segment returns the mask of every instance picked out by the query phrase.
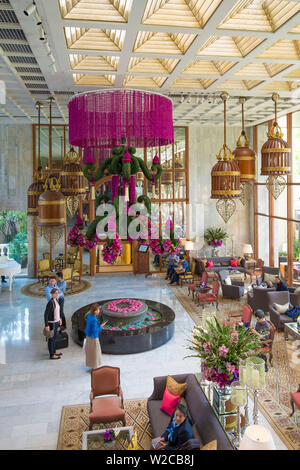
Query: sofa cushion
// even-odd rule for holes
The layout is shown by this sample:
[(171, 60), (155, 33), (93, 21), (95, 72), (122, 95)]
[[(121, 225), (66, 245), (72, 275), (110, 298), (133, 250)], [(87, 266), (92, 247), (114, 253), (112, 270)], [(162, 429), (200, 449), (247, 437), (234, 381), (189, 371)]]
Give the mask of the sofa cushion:
[(207, 262), (207, 266), (208, 268), (212, 268), (214, 265), (212, 260), (208, 261)]
[(161, 400), (148, 400), (147, 405), (148, 413), (150, 417), (151, 415), (151, 424), (153, 432), (153, 437), (158, 437), (162, 435), (165, 431), (169, 423), (170, 419), (170, 417), (165, 413), (160, 410), (161, 402)]
[(163, 397), (162, 403), (160, 409), (166, 413), (170, 416), (171, 416), (174, 411), (175, 407), (176, 407), (180, 400), (180, 396), (178, 395), (173, 395), (166, 387)]
[(274, 274), (264, 273), (264, 280), (265, 282), (267, 281), (271, 281), (269, 282), (275, 283), (276, 279), (276, 275)]
[(224, 281), (225, 285), (232, 285), (231, 279), (228, 275), (228, 277), (226, 277)]
[(289, 308), (289, 302), (285, 304), (280, 304), (274, 303), (274, 308), (281, 314), (285, 314)]
[(237, 267), (238, 265), (238, 260), (236, 259), (231, 259), (230, 262), (230, 266), (233, 267)]
[(202, 447), (201, 448), (200, 450), (204, 450), (215, 451), (217, 450), (217, 440), (213, 440)]
[(167, 377), (167, 382), (166, 387), (173, 395), (178, 396), (176, 395), (182, 396), (184, 393), (186, 389), (186, 383), (178, 383), (170, 376)]
[(103, 422), (107, 422), (118, 421), (124, 420), (125, 416), (125, 412), (123, 408), (121, 408), (121, 398), (118, 396), (111, 396), (109, 397), (103, 397), (92, 400), (92, 411), (89, 416), (90, 422), (93, 423), (97, 423), (100, 419), (102, 423)]

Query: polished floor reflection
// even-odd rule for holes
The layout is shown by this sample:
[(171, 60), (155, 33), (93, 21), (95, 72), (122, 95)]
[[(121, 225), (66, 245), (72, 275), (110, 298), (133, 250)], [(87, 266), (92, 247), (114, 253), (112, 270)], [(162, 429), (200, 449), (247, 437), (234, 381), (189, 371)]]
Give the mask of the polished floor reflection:
[[(70, 339), (69, 348), (64, 350), (62, 359), (58, 361), (49, 361), (46, 342), (42, 334), (43, 324), (43, 316), (46, 303), (45, 299), (25, 297), (20, 292), (21, 287), (30, 280), (17, 278), (12, 292), (8, 292), (8, 286), (0, 287), (0, 449), (56, 449), (61, 410), (64, 405), (88, 403), (90, 388), (90, 376), (84, 364), (84, 355), (80, 347)], [(65, 310), (69, 332), (71, 327), (71, 317), (74, 311), (82, 306), (97, 300), (122, 297), (138, 297), (157, 301), (169, 305), (176, 313), (174, 337), (166, 344), (155, 350), (126, 356), (103, 354), (103, 364), (121, 367), (121, 382), (125, 399), (147, 397), (152, 393), (154, 376), (199, 371), (199, 361), (194, 358), (183, 359), (187, 353), (186, 344), (194, 323), (160, 276), (145, 279), (143, 275), (137, 276), (122, 274), (118, 275), (102, 275), (92, 280), (93, 286), (89, 291), (67, 298), (65, 302)], [(285, 448), (275, 435), (276, 447)], [(261, 417), (261, 425), (265, 423)]]

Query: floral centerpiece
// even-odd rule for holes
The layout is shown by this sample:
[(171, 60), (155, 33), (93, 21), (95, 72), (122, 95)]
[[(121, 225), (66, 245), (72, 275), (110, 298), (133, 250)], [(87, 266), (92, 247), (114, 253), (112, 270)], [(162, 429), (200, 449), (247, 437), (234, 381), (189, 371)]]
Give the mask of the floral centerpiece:
[(196, 354), (187, 357), (197, 357), (201, 359), (202, 367), (202, 374), (204, 379), (218, 384), (221, 389), (229, 385), (240, 376), (238, 367), (240, 359), (244, 359), (249, 356), (257, 356), (255, 350), (261, 346), (260, 339), (249, 328), (242, 324), (229, 324), (226, 322), (221, 323), (214, 317), (211, 322), (207, 321), (206, 324), (208, 328), (207, 331), (203, 328), (199, 326), (195, 327), (193, 331), (193, 339), (190, 341), (191, 345), (187, 348)]
[(105, 243), (104, 242), (102, 254), (103, 252), (103, 261), (107, 263), (112, 265), (116, 263), (118, 257), (122, 256), (123, 254), (123, 247), (118, 234), (116, 233), (114, 239), (110, 239), (106, 242)]
[(104, 434), (103, 438), (106, 443), (111, 443), (118, 438), (117, 437), (117, 436), (114, 430), (115, 429), (110, 428), (105, 431)]
[(228, 236), (228, 235), (223, 229), (219, 228), (207, 228), (204, 234), (204, 238), (206, 241), (208, 245), (215, 247), (222, 246), (223, 240), (224, 240), (229, 237)]

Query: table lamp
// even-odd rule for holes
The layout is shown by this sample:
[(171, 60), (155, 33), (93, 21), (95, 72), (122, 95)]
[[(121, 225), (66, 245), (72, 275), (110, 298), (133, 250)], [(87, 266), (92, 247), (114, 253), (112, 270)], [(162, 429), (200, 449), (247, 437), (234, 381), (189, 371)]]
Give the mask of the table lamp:
[(253, 250), (251, 245), (249, 244), (244, 244), (243, 249), (244, 256), (246, 260), (250, 260), (251, 258), (252, 253), (253, 255)]
[(272, 435), (268, 429), (260, 425), (252, 425), (247, 427), (244, 435), (240, 443), (239, 451), (240, 450), (276, 450)]

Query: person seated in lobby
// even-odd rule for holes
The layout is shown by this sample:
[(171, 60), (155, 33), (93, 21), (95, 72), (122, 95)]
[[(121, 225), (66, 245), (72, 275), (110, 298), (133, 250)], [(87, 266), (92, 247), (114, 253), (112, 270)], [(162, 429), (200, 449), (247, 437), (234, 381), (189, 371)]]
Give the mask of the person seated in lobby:
[(2, 283), (6, 283), (7, 282), (4, 275), (2, 276), (1, 277), (1, 281)]
[(288, 288), (286, 284), (281, 280), (279, 276), (276, 276), (275, 281), (277, 285), (276, 287), (276, 291), (288, 291)]
[(156, 438), (152, 440), (151, 448), (157, 450), (177, 450), (187, 441), (194, 438), (192, 427), (188, 415), (187, 408), (181, 404), (178, 404), (175, 409), (172, 415), (168, 426), (166, 430), (161, 437)]
[(57, 300), (60, 306), (61, 312), (60, 312), (62, 323), (61, 327), (63, 328), (61, 329), (66, 329), (66, 321), (63, 308), (64, 308), (64, 295), (62, 291), (59, 288), (57, 284), (56, 276), (55, 275), (51, 276), (50, 276), (48, 285), (46, 286), (45, 291), (45, 295), (48, 302), (50, 301), (52, 297), (51, 292), (53, 288), (57, 289), (58, 291), (58, 295)]
[(173, 272), (171, 279), (170, 285), (177, 283), (178, 286), (179, 284), (179, 280), (180, 276), (185, 274), (185, 273), (189, 272), (189, 266), (187, 261), (183, 255), (182, 256), (181, 254), (180, 259), (179, 267), (174, 269)]
[[(255, 327), (252, 331), (253, 333), (258, 335), (262, 341), (266, 341), (270, 339), (271, 328), (270, 325), (265, 318), (265, 314), (264, 314), (263, 310), (259, 309), (255, 311), (256, 324)], [(260, 354), (257, 356), (265, 360), (265, 368), (266, 372), (268, 371), (267, 362), (267, 358), (264, 354)]]
[(175, 268), (178, 266), (179, 260), (179, 256), (175, 254), (173, 254), (169, 256), (167, 260), (168, 262), (167, 274), (166, 275), (165, 280), (170, 279), (171, 279), (173, 273)]

